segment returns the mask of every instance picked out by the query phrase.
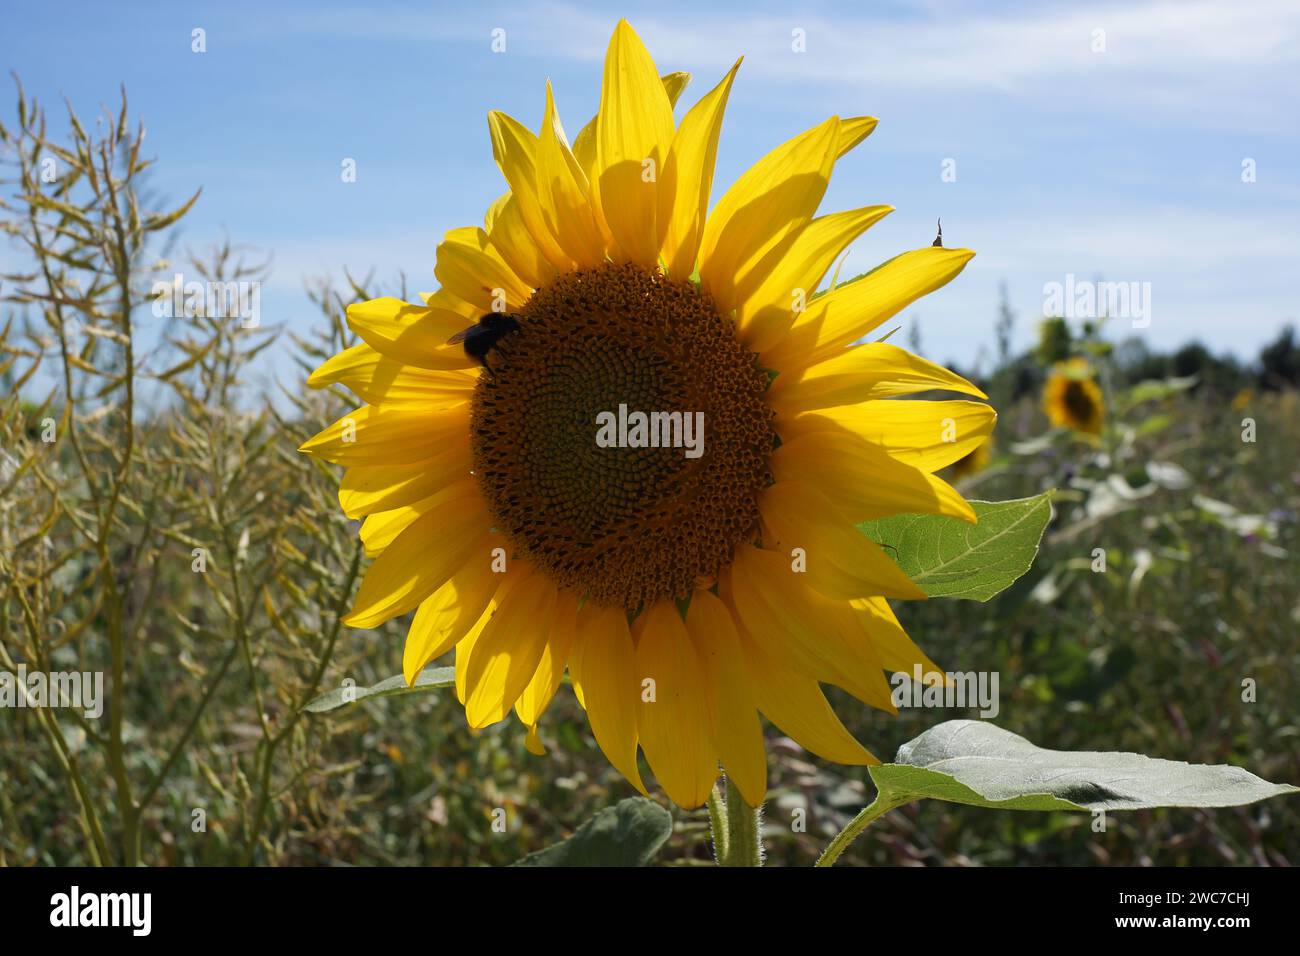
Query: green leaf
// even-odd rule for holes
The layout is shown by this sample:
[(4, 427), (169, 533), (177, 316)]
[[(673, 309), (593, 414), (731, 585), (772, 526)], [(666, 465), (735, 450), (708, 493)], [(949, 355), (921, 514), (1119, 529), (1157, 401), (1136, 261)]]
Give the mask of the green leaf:
[(894, 763), (868, 768), (878, 791), (876, 799), (836, 836), (816, 865), (831, 866), (851, 841), (873, 820), (896, 807), (925, 798), (994, 809), (1030, 811), (1102, 811), (1178, 807), (1221, 807), (1241, 805), (1300, 791), (1292, 785), (1270, 783), (1241, 768), (1224, 765), (1196, 765), (1125, 752), (1055, 751), (1038, 747), (1022, 737), (983, 721), (955, 720), (940, 724), (900, 747)]
[(1145, 380), (1136, 384), (1120, 395), (1117, 404), (1122, 410), (1127, 411), (1144, 402), (1162, 400), (1187, 390), (1197, 384), (1199, 377), (1195, 375), (1183, 377), (1174, 377), (1162, 380)]
[(425, 692), (453, 685), (455, 680), (454, 668), (450, 667), (428, 668), (419, 674), (413, 686), (408, 686), (404, 675), (395, 675), (368, 687), (346, 686), (331, 690), (318, 696), (305, 705), (304, 710), (311, 713), (322, 713), (334, 710), (360, 700)]
[(657, 803), (642, 797), (631, 797), (623, 800), (615, 806), (602, 809), (569, 837), (553, 846), (531, 854), (516, 862), (514, 866), (581, 867), (646, 866), (672, 833), (672, 819), (670, 813)]
[(897, 515), (860, 524), (859, 529), (881, 545), (927, 596), (987, 601), (1010, 585), (1028, 570), (1037, 552), (1040, 539), (1052, 515), (1049, 491), (1034, 497), (1000, 502), (970, 501), (979, 522), (973, 525), (952, 517), (933, 515)]
[(1167, 807), (1221, 807), (1241, 805), (1300, 790), (1293, 786), (1270, 783), (1241, 768), (1224, 765), (1196, 765), (1125, 752), (1057, 751), (1040, 748), (1020, 736), (981, 720), (952, 720), (936, 726), (899, 748), (895, 763), (869, 768), (881, 796), (892, 802), (927, 798), (1001, 809), (1022, 810), (1128, 810)]

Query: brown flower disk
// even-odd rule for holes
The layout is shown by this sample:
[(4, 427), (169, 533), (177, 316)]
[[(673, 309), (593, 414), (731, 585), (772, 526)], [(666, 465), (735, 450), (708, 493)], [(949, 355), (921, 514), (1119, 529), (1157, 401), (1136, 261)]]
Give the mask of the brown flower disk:
[[(506, 336), (489, 359), (494, 375), (481, 374), (473, 399), (472, 432), (474, 472), (498, 531), (507, 535), (517, 555), (527, 557), (561, 586), (597, 604), (634, 610), (660, 599), (685, 597), (697, 586), (709, 584), (732, 559), (736, 544), (754, 537), (758, 523), (757, 494), (772, 482), (768, 461), (775, 444), (773, 414), (764, 401), (768, 377), (736, 337), (732, 321), (720, 317), (711, 300), (691, 283), (676, 282), (631, 265), (608, 265), (563, 275), (535, 294), (517, 315), (521, 329)], [(617, 412), (620, 402), (630, 411), (704, 413), (704, 454), (687, 459), (682, 448), (601, 448), (596, 442), (598, 412)]]
[(1092, 423), (1097, 414), (1098, 409), (1091, 393), (1084, 382), (1072, 380), (1065, 384), (1063, 402), (1075, 420), (1083, 425), (1088, 425)]

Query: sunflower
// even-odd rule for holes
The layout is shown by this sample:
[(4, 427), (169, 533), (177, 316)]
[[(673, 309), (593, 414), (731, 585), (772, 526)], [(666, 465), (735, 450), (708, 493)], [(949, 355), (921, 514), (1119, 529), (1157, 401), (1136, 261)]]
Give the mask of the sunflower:
[(1046, 384), (1044, 394), (1044, 409), (1052, 424), (1094, 436), (1100, 434), (1105, 412), (1102, 393), (1095, 381), (1092, 368), (1084, 358), (1075, 358), (1055, 364)]
[[(894, 513), (933, 513), (975, 520), (960, 494), (933, 474), (980, 445), (993, 428), (993, 409), (978, 402), (898, 400), (934, 388), (985, 397), (971, 382), (888, 343), (856, 344), (903, 307), (952, 280), (974, 253), (928, 246), (897, 256), (865, 276), (815, 296), (833, 262), (851, 241), (892, 210), (876, 205), (816, 216), (835, 162), (875, 130), (876, 119), (831, 117), (760, 158), (708, 209), (723, 111), (740, 62), (676, 123), (673, 109), (686, 77), (660, 74), (633, 29), (620, 21), (608, 46), (598, 115), (569, 143), (548, 84), (539, 133), (498, 111), (489, 115), (492, 150), (510, 190), (489, 207), (483, 226), (452, 229), (437, 249), (435, 275), (441, 287), (417, 305), (387, 297), (349, 306), (346, 321), (362, 342), (329, 360), (309, 378), (313, 386), (345, 385), (365, 404), (302, 445), (302, 450), (345, 467), (339, 495), (344, 513), (356, 519), (371, 563), (346, 624), (367, 629), (414, 610), (403, 654), (406, 679), (454, 648), (457, 693), (471, 727), (481, 728), (517, 713), (533, 753), (544, 752), (537, 725), (567, 673), (603, 754), (642, 793), (638, 748), (669, 798), (686, 808), (705, 802), (722, 766), (749, 805), (766, 796), (766, 759), (760, 713), (813, 754), (850, 765), (876, 762), (834, 715), (820, 685), (837, 685), (873, 707), (894, 712), (885, 671), (936, 670), (899, 625), (886, 599), (926, 596), (855, 524)], [(669, 441), (598, 443), (597, 422), (615, 414), (656, 413)], [(510, 316), (480, 366), (452, 338), (492, 312)], [(698, 456), (676, 446), (677, 424), (703, 413)]]

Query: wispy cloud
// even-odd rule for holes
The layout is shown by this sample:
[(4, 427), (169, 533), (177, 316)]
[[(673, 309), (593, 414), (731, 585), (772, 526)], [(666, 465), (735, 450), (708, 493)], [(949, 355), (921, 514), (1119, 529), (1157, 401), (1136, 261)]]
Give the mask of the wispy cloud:
[[(837, 15), (701, 9), (698, 4), (631, 18), (663, 66), (727, 63), (744, 51), (749, 79), (901, 92), (908, 91), (962, 97), (989, 90), (1033, 101), (1076, 94), (1129, 113), (1142, 109), (1229, 128), (1292, 117), (1300, 82), (1300, 6), (1293, 0), (1155, 2), (1067, 4), (976, 13), (942, 3), (900, 13), (887, 7), (853, 10)], [(404, 8), (380, 9), (360, 20), (351, 10), (322, 8), (305, 22), (294, 16), (291, 29), (401, 42), (487, 43), (493, 26), (506, 29), (510, 52), (527, 57), (598, 62), (603, 55), (616, 13), (568, 3), (544, 3), (516, 9), (487, 7), (462, 19)], [(792, 30), (805, 31), (806, 53), (792, 51)], [(258, 28), (276, 30), (274, 15)]]

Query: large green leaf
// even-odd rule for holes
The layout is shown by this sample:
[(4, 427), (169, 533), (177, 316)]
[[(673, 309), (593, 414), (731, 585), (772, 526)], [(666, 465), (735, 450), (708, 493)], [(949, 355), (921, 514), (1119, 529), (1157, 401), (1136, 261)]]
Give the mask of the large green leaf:
[(942, 723), (900, 747), (894, 763), (868, 768), (878, 791), (876, 799), (833, 840), (817, 865), (830, 866), (846, 846), (872, 821), (892, 808), (926, 798), (995, 809), (1031, 811), (1102, 811), (1173, 807), (1220, 807), (1241, 805), (1300, 791), (1292, 785), (1270, 783), (1241, 768), (1223, 765), (1196, 765), (1125, 752), (1060, 751), (1044, 749), (1015, 734), (983, 721), (957, 720)]
[(643, 797), (631, 797), (623, 800), (615, 806), (602, 809), (569, 837), (553, 846), (531, 854), (516, 862), (514, 866), (581, 867), (622, 867), (647, 865), (672, 833), (672, 817), (665, 808)]
[(1058, 751), (1041, 748), (1020, 736), (981, 720), (952, 720), (936, 726), (899, 748), (895, 763), (869, 768), (882, 796), (931, 799), (1011, 810), (1128, 810), (1162, 807), (1219, 807), (1240, 805), (1292, 792), (1300, 788), (1266, 781), (1241, 768), (1224, 765), (1197, 765), (1124, 752)]
[(360, 700), (425, 692), (453, 685), (455, 680), (454, 668), (450, 667), (426, 668), (417, 677), (413, 686), (408, 686), (404, 675), (396, 675), (383, 680), (373, 686), (348, 686), (336, 688), (318, 696), (304, 706), (304, 710), (313, 713), (321, 713), (331, 711)]
[(1027, 572), (1036, 554), (1040, 540), (1052, 513), (1049, 491), (1034, 497), (1000, 502), (970, 501), (978, 519), (975, 525), (950, 517), (935, 515), (899, 515), (860, 524), (860, 529), (880, 545), (928, 596), (987, 601)]

